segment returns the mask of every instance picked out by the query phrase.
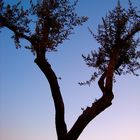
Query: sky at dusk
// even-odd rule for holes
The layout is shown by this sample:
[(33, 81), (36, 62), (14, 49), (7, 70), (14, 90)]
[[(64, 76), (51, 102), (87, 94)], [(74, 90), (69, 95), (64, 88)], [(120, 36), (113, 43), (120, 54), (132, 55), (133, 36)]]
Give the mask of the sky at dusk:
[[(12, 32), (4, 28), (0, 34), (0, 140), (57, 140), (54, 122), (54, 107), (48, 82), (43, 74), (34, 62), (35, 56), (28, 50), (23, 47), (19, 49), (16, 49), (12, 39), (10, 37)], [(76, 27), (74, 30), (74, 34), (70, 35), (69, 40), (64, 41), (59, 47), (57, 52), (52, 52), (47, 55), (48, 60), (51, 64), (53, 69), (58, 77), (62, 77), (59, 81), (60, 87), (64, 100), (66, 121), (68, 129), (70, 129), (78, 117), (82, 112), (81, 108), (86, 108), (87, 106), (91, 106), (92, 102), (97, 98), (97, 99), (101, 96), (101, 92), (97, 85), (97, 81), (91, 84), (91, 86), (79, 86), (78, 82), (84, 81), (88, 80), (93, 72), (93, 70), (87, 67), (82, 59), (81, 55), (83, 54), (87, 55), (90, 51), (98, 48), (99, 46), (88, 31), (89, 26), (95, 33), (97, 30), (97, 25), (101, 22), (101, 18), (105, 16), (109, 10), (113, 9), (117, 3), (117, 0), (79, 0), (76, 10), (79, 15), (88, 16), (89, 20), (82, 26)], [(131, 75), (116, 77), (117, 81), (114, 85), (114, 91), (115, 97), (112, 106), (107, 109), (95, 118), (86, 128), (80, 136), (78, 140), (140, 140), (140, 77), (136, 77)], [(128, 0), (120, 0), (122, 7), (128, 7)], [(140, 7), (140, 0), (132, 0), (133, 4)], [(12, 3), (18, 2), (18, 0), (5, 0), (5, 2)], [(24, 0), (24, 6), (27, 6), (28, 0)], [(22, 45), (27, 44), (23, 40)]]

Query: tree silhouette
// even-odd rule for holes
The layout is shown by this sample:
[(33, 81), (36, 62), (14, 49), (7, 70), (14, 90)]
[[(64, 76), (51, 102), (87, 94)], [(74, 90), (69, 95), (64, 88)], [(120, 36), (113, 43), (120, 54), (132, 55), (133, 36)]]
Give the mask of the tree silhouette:
[(138, 8), (133, 6), (131, 1), (129, 0), (129, 5), (128, 9), (122, 8), (122, 7), (119, 0), (117, 5), (114, 10), (108, 12), (108, 14), (104, 17), (106, 18), (102, 18), (102, 24), (98, 24), (98, 30), (97, 34), (93, 33), (91, 29), (89, 28), (90, 33), (91, 33), (95, 40), (99, 43), (101, 47), (96, 51), (91, 51), (91, 53), (87, 55), (88, 56), (82, 55), (82, 56), (87, 66), (90, 67), (94, 68), (95, 71), (91, 77), (88, 81), (79, 83), (81, 85), (89, 84), (99, 78), (98, 83), (100, 90), (101, 88), (102, 93), (102, 97), (94, 103), (90, 110), (94, 110), (89, 113), (93, 112), (91, 119), (93, 119), (92, 117), (96, 116), (105, 109), (112, 104), (111, 103), (111, 102), (114, 96), (113, 91), (113, 84), (116, 75), (128, 74), (132, 74), (136, 76), (140, 75), (136, 73), (140, 68), (140, 38), (138, 33), (140, 32), (140, 13), (138, 10)]
[[(129, 3), (129, 7), (127, 10), (121, 7), (120, 3), (118, 0), (118, 4), (114, 10), (110, 11), (108, 15), (107, 14), (105, 18), (102, 18), (102, 22), (103, 23), (98, 26), (98, 33), (97, 35), (93, 33), (90, 28), (89, 30), (93, 36), (101, 46), (98, 51), (91, 51), (91, 53), (87, 57), (83, 55), (82, 56), (84, 60), (89, 67), (93, 67), (95, 70), (94, 74), (92, 75), (90, 80), (86, 82), (80, 84), (89, 84), (97, 78), (104, 73), (106, 73), (106, 84), (111, 83), (109, 84), (112, 88), (112, 85), (113, 75), (132, 74), (139, 76), (136, 73), (137, 70), (140, 69), (140, 62), (139, 64), (140, 52), (139, 48), (140, 43), (140, 39), (138, 35), (137, 34), (140, 30), (140, 14), (137, 10), (137, 7), (133, 7), (133, 6), (130, 0)], [(107, 78), (110, 77), (109, 79)]]
[(0, 28), (6, 27), (12, 31), (13, 31), (13, 37), (14, 41), (17, 48), (21, 47), (20, 42), (21, 38), (26, 40), (31, 44), (24, 47), (32, 51), (35, 56), (35, 62), (44, 74), (46, 77), (49, 83), (54, 103), (55, 109), (55, 119), (56, 129), (58, 140), (77, 140), (80, 135), (89, 122), (93, 119), (99, 114), (112, 104), (112, 100), (114, 96), (112, 91), (113, 85), (113, 81), (115, 74), (118, 75), (132, 73), (138, 75), (134, 72), (140, 68), (139, 57), (140, 59), (140, 52), (138, 48), (140, 42), (140, 38), (136, 35), (140, 30), (140, 16), (137, 8), (132, 5), (131, 1), (129, 1), (129, 7), (127, 10), (122, 8), (119, 2), (118, 3), (114, 10), (110, 11), (108, 15), (104, 18), (102, 18), (102, 24), (98, 28), (98, 34), (96, 35), (89, 29), (91, 33), (101, 46), (98, 51), (91, 52), (87, 57), (83, 55), (84, 60), (89, 67), (93, 67), (96, 70), (89, 81), (79, 84), (84, 84), (89, 83), (99, 77), (98, 83), (101, 90), (103, 94), (101, 98), (93, 102), (91, 107), (87, 107), (78, 118), (70, 130), (68, 132), (65, 120), (65, 113), (63, 100), (59, 86), (57, 77), (50, 64), (47, 59), (48, 52), (57, 50), (58, 45), (68, 38), (72, 31), (75, 26), (82, 25), (87, 19), (87, 17), (78, 17), (75, 11), (75, 7), (77, 3), (77, 0), (72, 5), (69, 0), (42, 0), (35, 3), (31, 0), (30, 1), (30, 8), (26, 10), (21, 6), (21, 2), (14, 5), (5, 4), (3, 0), (0, 0)]

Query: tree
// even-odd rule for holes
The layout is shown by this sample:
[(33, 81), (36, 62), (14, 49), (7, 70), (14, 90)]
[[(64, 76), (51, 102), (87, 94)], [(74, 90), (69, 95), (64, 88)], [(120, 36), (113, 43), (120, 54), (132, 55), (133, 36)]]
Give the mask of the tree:
[[(113, 81), (113, 75), (132, 74), (136, 76), (138, 76), (139, 75), (135, 73), (140, 67), (139, 59), (140, 57), (140, 51), (138, 47), (139, 47), (140, 43), (140, 39), (137, 34), (140, 30), (140, 16), (138, 10), (137, 12), (137, 7), (133, 7), (133, 6), (130, 0), (129, 1), (129, 9), (127, 10), (121, 7), (120, 3), (118, 0), (118, 5), (116, 7), (113, 11), (109, 11), (109, 14), (104, 18), (102, 18), (102, 22), (103, 23), (98, 26), (98, 33), (97, 35), (92, 32), (90, 28), (88, 29), (96, 40), (101, 46), (98, 51), (91, 51), (91, 55), (90, 53), (86, 58), (83, 54), (82, 56), (84, 60), (89, 67), (93, 67), (96, 70), (89, 81), (80, 84), (89, 84), (101, 75), (107, 75), (104, 77), (106, 80), (106, 86), (107, 84), (111, 90), (113, 85), (112, 79)], [(99, 85), (101, 89), (103, 88), (101, 84), (99, 84)]]
[[(6, 27), (13, 31), (14, 35), (11, 37), (14, 39), (16, 47), (19, 48), (20, 46), (20, 39), (24, 39), (29, 41), (30, 45), (25, 47), (32, 51), (35, 55), (35, 62), (39, 67), (46, 77), (50, 85), (55, 107), (55, 119), (57, 135), (59, 140), (76, 140), (90, 121), (112, 104), (111, 102), (114, 96), (112, 91), (113, 83), (113, 78), (114, 74), (123, 74), (124, 70), (127, 70), (126, 73), (130, 72), (134, 73), (135, 70), (139, 69), (139, 65), (138, 60), (140, 56), (140, 52), (136, 50), (139, 42), (139, 40), (135, 38), (136, 33), (140, 31), (140, 19), (138, 13), (129, 0), (129, 8), (130, 9), (126, 10), (121, 7), (119, 3), (113, 11), (109, 12), (105, 19), (103, 19), (103, 24), (99, 26), (98, 31), (98, 35), (94, 35), (90, 29), (91, 32), (95, 38), (101, 45), (98, 52), (92, 52), (92, 54), (87, 57), (83, 56), (84, 60), (86, 61), (87, 65), (91, 66), (97, 69), (97, 73), (96, 71), (89, 82), (96, 78), (98, 76), (100, 76), (98, 83), (103, 95), (102, 97), (94, 102), (91, 107), (87, 107), (82, 113), (77, 120), (71, 129), (67, 132), (67, 127), (65, 121), (64, 114), (64, 105), (57, 79), (57, 77), (47, 59), (48, 52), (52, 51), (56, 51), (58, 44), (61, 44), (72, 32), (73, 27), (80, 25), (88, 19), (85, 17), (78, 17), (74, 10), (77, 0), (72, 6), (68, 0), (54, 1), (56, 0), (47, 0), (37, 1), (36, 5), (31, 0), (30, 2), (31, 8), (24, 10), (20, 2), (13, 6), (7, 5), (6, 6), (2, 0), (0, 2), (0, 24), (1, 28)], [(123, 54), (118, 56), (118, 53)], [(34, 17), (31, 19), (29, 18)]]
[[(106, 18), (102, 18), (102, 24), (98, 24), (98, 30), (97, 34), (93, 33), (91, 29), (89, 28), (90, 33), (91, 33), (95, 40), (99, 43), (101, 47), (96, 51), (91, 51), (91, 53), (87, 55), (89, 56), (82, 55), (83, 58), (87, 66), (93, 68), (95, 71), (89, 80), (88, 81), (79, 83), (80, 85), (84, 85), (86, 84), (90, 85), (91, 83), (92, 82), (99, 78), (98, 83), (99, 86), (102, 92), (102, 97), (94, 103), (92, 107), (90, 109), (94, 108), (93, 109), (95, 113), (95, 117), (97, 115), (109, 106), (111, 105), (111, 102), (114, 96), (113, 91), (113, 82), (115, 82), (115, 79), (116, 75), (121, 75), (132, 74), (136, 76), (140, 75), (137, 73), (140, 68), (140, 39), (139, 35), (140, 29), (140, 13), (138, 10), (138, 8), (133, 6), (131, 1), (129, 0), (129, 8), (125, 9), (120, 5), (120, 1), (118, 1), (118, 3), (114, 10), (108, 12), (108, 14), (104, 17)], [(90, 113), (92, 112), (91, 110)]]

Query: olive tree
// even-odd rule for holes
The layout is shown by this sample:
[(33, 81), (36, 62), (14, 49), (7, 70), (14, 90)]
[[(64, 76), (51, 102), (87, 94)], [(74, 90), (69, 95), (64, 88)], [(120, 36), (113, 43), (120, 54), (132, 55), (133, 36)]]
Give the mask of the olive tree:
[(94, 69), (94, 73), (92, 74), (90, 79), (85, 82), (81, 82), (80, 85), (90, 84), (94, 81), (98, 79), (98, 83), (99, 87), (100, 88), (102, 93), (102, 97), (99, 99), (94, 103), (93, 103), (92, 107), (85, 109), (85, 114), (87, 111), (86, 117), (83, 122), (88, 122), (91, 120), (101, 112), (112, 104), (112, 99), (114, 98), (113, 87), (113, 83), (114, 85), (116, 75), (120, 75), (132, 74), (136, 76), (140, 75), (138, 73), (140, 69), (140, 12), (139, 12), (137, 7), (134, 7), (131, 1), (130, 0), (128, 1), (129, 5), (127, 9), (126, 9), (121, 6), (120, 1), (118, 1), (118, 3), (114, 10), (108, 12), (108, 14), (103, 18), (102, 19), (102, 23), (98, 25), (98, 29), (96, 35), (89, 27), (89, 30), (93, 37), (100, 45), (100, 47), (96, 50), (90, 52), (87, 56), (83, 55), (82, 56), (87, 66)]
[(52, 51), (56, 51), (59, 44), (63, 43), (64, 40), (68, 39), (69, 35), (72, 34), (72, 31), (75, 26), (82, 25), (87, 19), (87, 17), (79, 17), (75, 11), (75, 7), (78, 1), (78, 0), (74, 1), (72, 5), (69, 0), (38, 0), (35, 2), (30, 0), (29, 4), (28, 9), (23, 8), (21, 1), (16, 4), (12, 5), (4, 3), (4, 1), (0, 0), (0, 28), (6, 27), (14, 33), (12, 37), (15, 43), (16, 48), (21, 47), (20, 43), (22, 38), (28, 41), (30, 45), (24, 47), (30, 50), (36, 56), (34, 61), (38, 66), (44, 74), (49, 82), (52, 95), (54, 101), (55, 111), (55, 118), (56, 128), (58, 140), (62, 140), (66, 139), (67, 135), (67, 129), (64, 116), (64, 105), (60, 89), (58, 83), (58, 79), (47, 59), (47, 54)]
[(13, 39), (17, 48), (21, 47), (20, 43), (22, 38), (28, 41), (30, 45), (24, 48), (31, 50), (35, 57), (34, 61), (38, 66), (45, 76), (49, 83), (54, 103), (55, 111), (55, 121), (56, 129), (58, 140), (77, 140), (80, 135), (89, 122), (95, 118), (99, 114), (112, 104), (112, 99), (115, 97), (112, 90), (113, 86), (113, 80), (115, 75), (119, 75), (123, 74), (132, 73), (135, 75), (138, 75), (134, 72), (140, 68), (139, 60), (140, 56), (140, 52), (138, 48), (140, 42), (140, 38), (136, 35), (140, 30), (140, 16), (136, 8), (132, 4), (129, 0), (129, 7), (127, 10), (121, 7), (119, 1), (118, 4), (113, 11), (109, 11), (109, 14), (104, 18), (102, 18), (102, 24), (98, 28), (98, 32), (96, 36), (90, 29), (91, 33), (101, 46), (98, 51), (93, 51), (87, 56), (82, 55), (86, 63), (90, 67), (95, 68), (95, 73), (92, 75), (90, 80), (84, 83), (79, 84), (84, 84), (89, 83), (98, 78), (98, 83), (100, 88), (102, 92), (102, 96), (97, 100), (93, 102), (91, 106), (86, 108), (78, 118), (72, 127), (68, 132), (67, 127), (65, 120), (65, 112), (63, 100), (59, 86), (57, 77), (50, 64), (47, 59), (47, 54), (52, 51), (56, 51), (59, 44), (63, 43), (64, 40), (68, 39), (69, 35), (72, 34), (72, 31), (75, 26), (82, 25), (87, 19), (87, 17), (80, 17), (76, 14), (75, 9), (76, 3), (77, 5), (77, 0), (73, 4), (68, 0), (42, 0), (35, 2), (30, 0), (29, 5), (27, 10), (23, 7), (21, 2), (13, 5), (7, 4), (2, 0), (0, 0), (0, 28), (7, 28), (13, 32)]

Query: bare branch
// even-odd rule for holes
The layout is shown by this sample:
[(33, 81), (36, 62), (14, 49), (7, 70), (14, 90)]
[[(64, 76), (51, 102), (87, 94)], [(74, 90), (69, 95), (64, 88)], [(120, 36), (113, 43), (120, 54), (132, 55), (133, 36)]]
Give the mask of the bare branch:
[(105, 82), (106, 72), (107, 71), (105, 71), (100, 78), (98, 82), (98, 84), (103, 94), (103, 96), (104, 96), (106, 92), (104, 82)]
[(111, 101), (112, 101), (114, 97), (112, 92), (111, 92), (106, 95), (101, 97), (100, 99), (93, 103), (91, 107), (87, 107), (83, 112), (78, 118), (77, 120), (71, 129), (68, 133), (67, 138), (67, 140), (77, 140), (80, 135), (84, 129), (89, 123), (91, 121), (98, 115), (112, 104)]

